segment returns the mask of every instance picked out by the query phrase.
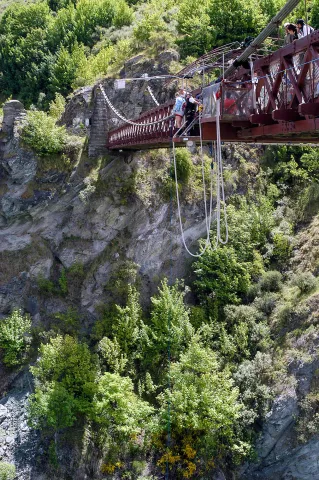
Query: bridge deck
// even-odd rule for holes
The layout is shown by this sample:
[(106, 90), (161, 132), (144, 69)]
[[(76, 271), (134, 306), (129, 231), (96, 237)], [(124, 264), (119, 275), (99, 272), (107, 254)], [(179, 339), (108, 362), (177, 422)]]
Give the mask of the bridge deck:
[[(221, 137), (223, 141), (231, 142), (260, 143), (319, 143), (319, 117), (319, 91), (319, 30), (292, 43), (264, 57), (256, 59), (253, 65), (254, 78), (252, 82), (250, 69), (240, 66), (232, 78), (221, 84), (222, 95)], [(136, 122), (146, 124), (141, 126), (127, 124), (109, 133), (108, 144), (109, 149), (145, 149), (166, 147), (170, 146), (172, 133), (171, 120), (165, 118), (170, 115), (174, 104), (173, 100), (140, 115)], [(204, 104), (204, 114), (201, 121), (203, 141), (208, 142), (216, 139), (216, 127), (213, 100), (208, 106)], [(185, 144), (184, 138), (173, 139), (178, 147)], [(229, 99), (233, 99), (233, 106), (229, 109)], [(145, 125), (156, 120), (161, 122), (151, 125)], [(196, 137), (192, 140), (198, 143), (199, 139)]]

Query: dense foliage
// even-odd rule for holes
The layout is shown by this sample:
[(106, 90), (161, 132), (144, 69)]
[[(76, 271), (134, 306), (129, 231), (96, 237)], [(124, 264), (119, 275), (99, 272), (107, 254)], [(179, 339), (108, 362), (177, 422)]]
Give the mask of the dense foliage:
[[(166, 279), (159, 281), (158, 292), (151, 297), (149, 310), (142, 308), (136, 272), (125, 275), (118, 270), (107, 286), (115, 300), (104, 308), (90, 335), (80, 330), (82, 316), (73, 308), (55, 315), (47, 332), (41, 336), (38, 359), (31, 368), (36, 388), (29, 401), (29, 423), (57, 442), (58, 432), (85, 426), (104, 458), (100, 473), (125, 477), (127, 468), (131, 473), (140, 460), (151, 453), (158, 472), (169, 469), (174, 478), (208, 478), (211, 468), (233, 469), (252, 453), (252, 446), (274, 395), (273, 385), (277, 374), (282, 383), (287, 379), (285, 369), (274, 360), (282, 345), (275, 342), (297, 311), (298, 301), (314, 293), (317, 287), (316, 270), (299, 272), (286, 278), (287, 263), (293, 250), (292, 236), (299, 222), (308, 220), (318, 208), (319, 155), (313, 148), (284, 146), (265, 148), (260, 171), (241, 158), (237, 167), (242, 183), (237, 194), (229, 195), (228, 207), (229, 243), (208, 250), (193, 264), (191, 285), (186, 287), (182, 280), (172, 284)], [(213, 47), (255, 36), (282, 5), (283, 0), (224, 0), (177, 0), (126, 1), (122, 0), (49, 0), (36, 3), (22, 3), (9, 7), (0, 20), (0, 85), (3, 98), (12, 95), (39, 109), (29, 111), (22, 134), (25, 143), (43, 157), (62, 152), (67, 139), (65, 128), (55, 125), (64, 108), (64, 97), (74, 88), (93, 81), (99, 76), (118, 72), (126, 59), (142, 51), (147, 55), (154, 55), (170, 47), (179, 50), (183, 62), (202, 54)], [(4, 364), (13, 368), (23, 363), (29, 354), (31, 320), (15, 310), (8, 318), (0, 320), (0, 347)], [(62, 269), (55, 281), (38, 279), (40, 294), (68, 298), (72, 277), (85, 277), (83, 265), (74, 265), (73, 272)], [(302, 441), (318, 429), (318, 395), (311, 393), (301, 403), (302, 418), (297, 425)], [(188, 149), (179, 149), (176, 155), (178, 180), (182, 194), (197, 172)], [(0, 462), (0, 480), (14, 478), (13, 466)], [(317, 22), (319, 4), (315, 1), (312, 20)], [(254, 168), (253, 181), (249, 184), (250, 168)], [(171, 182), (174, 173), (168, 169), (167, 176)]]
[(15, 466), (9, 463), (0, 461), (0, 480), (14, 480), (16, 477), (16, 471)]
[[(147, 3), (142, 1), (108, 0), (79, 0), (75, 1), (59, 0), (42, 0), (36, 3), (16, 3), (8, 7), (0, 19), (0, 81), (1, 93), (3, 100), (11, 95), (18, 97), (28, 106), (32, 104), (46, 108), (56, 93), (67, 94), (75, 87), (90, 83), (100, 76), (118, 71), (129, 57), (142, 51), (149, 55), (155, 55), (161, 51), (172, 47), (180, 51), (182, 59), (198, 56), (217, 46), (232, 42), (239, 44), (248, 36), (256, 36), (283, 4), (283, 0), (273, 0), (269, 2), (262, 0), (241, 0), (220, 2), (216, 0), (178, 0), (177, 3), (170, 0), (151, 0)], [(317, 1), (314, 1), (313, 18), (317, 22)], [(304, 16), (302, 11), (293, 15)]]
[(15, 366), (22, 363), (27, 357), (26, 355), (30, 344), (29, 340), (30, 340), (31, 324), (31, 320), (28, 315), (22, 315), (19, 310), (14, 310), (10, 316), (0, 321), (0, 348), (3, 353), (3, 362), (10, 367)]

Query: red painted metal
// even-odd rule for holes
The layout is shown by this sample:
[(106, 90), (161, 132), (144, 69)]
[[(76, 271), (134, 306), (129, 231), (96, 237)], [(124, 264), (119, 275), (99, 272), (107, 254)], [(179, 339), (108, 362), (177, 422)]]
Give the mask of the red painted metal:
[[(319, 30), (286, 46), (269, 55), (255, 60), (253, 66), (254, 75), (258, 78), (255, 88), (255, 103), (253, 103), (253, 94), (250, 71), (241, 66), (232, 77), (222, 84), (222, 94), (221, 139), (230, 142), (261, 142), (278, 143), (301, 142), (318, 143), (319, 137), (319, 112)], [(164, 120), (160, 124), (148, 126), (139, 126), (125, 125), (109, 133), (108, 147), (112, 149), (129, 149), (152, 148), (170, 145), (171, 120)], [(146, 123), (166, 117), (171, 113), (174, 101), (165, 104), (144, 113), (135, 121), (139, 123)], [(202, 121), (203, 141), (211, 141), (216, 139), (215, 115), (206, 112)], [(176, 139), (176, 144), (183, 144), (183, 140)], [(197, 142), (199, 138), (193, 138)]]

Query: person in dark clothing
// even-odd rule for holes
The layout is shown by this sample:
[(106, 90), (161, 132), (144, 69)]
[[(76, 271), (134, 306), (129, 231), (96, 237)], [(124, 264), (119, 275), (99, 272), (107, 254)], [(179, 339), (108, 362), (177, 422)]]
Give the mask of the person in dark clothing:
[(290, 36), (290, 43), (294, 42), (293, 41), (298, 39), (298, 33), (297, 26), (291, 23), (287, 26), (288, 35)]
[[(186, 102), (185, 111), (184, 111), (186, 123), (185, 127), (187, 128), (193, 121), (195, 117), (197, 109), (197, 104), (198, 106), (200, 102), (193, 97), (189, 92), (186, 96)], [(193, 133), (193, 129), (191, 129), (190, 133)]]
[(298, 33), (296, 25), (295, 25), (291, 23), (286, 23), (284, 24), (285, 32), (285, 36), (284, 40), (285, 44), (289, 44), (298, 39)]
[(298, 30), (299, 36), (302, 37), (306, 36), (312, 33), (315, 30), (311, 26), (306, 24), (303, 19), (298, 19), (296, 23)]

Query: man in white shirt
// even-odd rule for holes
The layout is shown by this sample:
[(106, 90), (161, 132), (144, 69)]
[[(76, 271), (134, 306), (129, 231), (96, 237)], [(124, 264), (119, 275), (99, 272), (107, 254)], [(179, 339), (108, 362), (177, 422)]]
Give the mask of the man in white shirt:
[(315, 30), (309, 25), (305, 24), (304, 20), (303, 19), (299, 19), (296, 23), (298, 30), (298, 36), (303, 37), (308, 35), (312, 33)]

